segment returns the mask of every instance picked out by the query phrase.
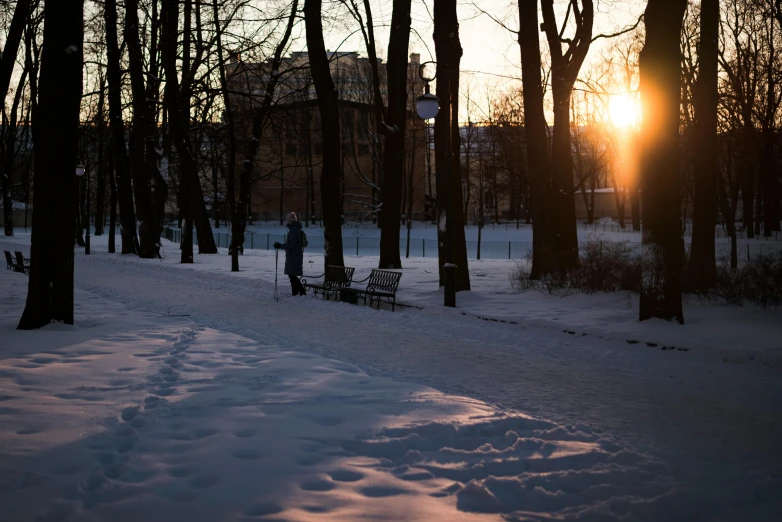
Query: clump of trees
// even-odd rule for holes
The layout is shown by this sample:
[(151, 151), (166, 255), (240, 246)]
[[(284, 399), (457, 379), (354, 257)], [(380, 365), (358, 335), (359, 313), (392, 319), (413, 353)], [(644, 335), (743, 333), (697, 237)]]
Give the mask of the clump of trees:
[[(300, 142), (294, 150), (306, 169), (306, 222), (313, 221), (318, 202), (325, 233), (325, 264), (342, 264), (342, 225), (346, 200), (357, 199), (381, 229), (380, 268), (401, 268), (400, 228), (413, 214), (415, 168), (425, 168), (427, 193), (438, 228), (440, 267), (449, 256), (457, 266), (457, 290), (470, 289), (464, 224), (472, 210), (481, 228), (487, 219), (533, 224), (532, 280), (563, 278), (580, 270), (575, 203), (581, 198), (590, 223), (595, 220), (595, 194), (612, 187), (620, 225), (643, 231), (644, 271), (640, 316), (682, 320), (681, 292), (711, 292), (720, 278), (713, 235), (720, 224), (731, 238), (730, 270), (738, 270), (738, 237), (770, 236), (780, 231), (780, 161), (782, 8), (777, 0), (704, 0), (700, 3), (648, 1), (638, 22), (613, 34), (596, 34), (594, 0), (570, 0), (560, 11), (551, 0), (517, 2), (520, 80), (502, 93), (498, 88), (477, 104), (460, 71), (459, 11), (455, 0), (435, 0), (432, 5), (436, 93), (443, 102), (432, 134), (414, 122), (413, 101), (423, 87), (408, 65), (412, 25), (410, 0), (393, 0), (385, 67), (381, 66), (371, 1), (342, 0), (328, 6), (317, 0), (256, 3), (252, 0), (126, 0), (45, 2), (24, 0), (0, 5), (0, 21), (7, 33), (0, 59), (0, 86), (5, 98), (0, 148), (4, 233), (12, 236), (15, 200), (34, 210), (34, 274), (25, 326), (45, 324), (45, 317), (72, 320), (67, 298), (44, 288), (72, 289), (73, 245), (94, 222), (94, 235), (109, 234), (109, 251), (113, 252), (118, 223), (123, 254), (151, 258), (160, 256), (165, 216), (175, 214), (182, 231), (181, 262), (193, 262), (196, 241), (199, 254), (217, 253), (211, 227), (231, 222), (230, 270), (238, 271), (257, 181), (279, 181), (281, 213), (288, 179), (284, 135)], [(49, 75), (76, 80), (76, 54), (80, 59), (79, 102), (70, 142), (48, 139)], [(323, 27), (336, 21), (362, 37), (367, 56), (352, 83), (331, 72), (336, 53), (327, 51)], [(619, 133), (609, 125), (611, 100), (618, 95), (641, 100), (644, 114), (639, 127)], [(352, 139), (354, 127), (370, 137), (371, 172), (363, 172), (343, 141)], [(78, 180), (55, 180), (46, 172), (53, 157), (63, 165), (83, 163), (88, 175)], [(351, 89), (371, 111), (356, 126), (339, 93)], [(370, 188), (370, 196), (352, 195), (345, 187), (346, 168)], [(65, 61), (46, 53), (48, 43), (73, 40)], [(264, 171), (257, 168), (260, 149), (280, 160), (279, 168)], [(80, 19), (78, 32), (52, 27), (52, 17)], [(320, 180), (314, 178), (315, 147), (323, 148)], [(47, 235), (59, 238), (56, 255), (41, 244)], [(306, 46), (309, 54), (286, 58), (294, 46)], [(305, 108), (303, 116), (286, 109), (294, 101)], [(692, 241), (685, 256), (684, 235), (691, 225)], [(43, 256), (67, 268), (47, 269)], [(424, 165), (416, 165), (418, 149), (425, 150)], [(56, 103), (74, 111), (67, 96)], [(434, 160), (430, 158), (429, 138), (434, 139)], [(47, 198), (60, 194), (55, 207)], [(76, 97), (76, 86), (64, 88)]]

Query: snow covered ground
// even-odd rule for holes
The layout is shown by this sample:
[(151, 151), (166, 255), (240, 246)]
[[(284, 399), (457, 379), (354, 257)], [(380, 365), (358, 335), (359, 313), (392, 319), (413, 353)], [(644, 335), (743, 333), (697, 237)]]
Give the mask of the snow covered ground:
[[(782, 368), (773, 365), (782, 340), (778, 314), (692, 301), (685, 309), (688, 326), (636, 322), (633, 297), (516, 294), (507, 289), (511, 261), (471, 262), (474, 292), (459, 294), (457, 310), (442, 309), (434, 259), (405, 261), (400, 294), (402, 302), (419, 307), (389, 312), (307, 298), (273, 299), (274, 253), (258, 251), (241, 257), (242, 273), (230, 274), (227, 256), (197, 256), (195, 265), (178, 265), (176, 246), (168, 243), (164, 262), (105, 254), (105, 238), (95, 238), (90, 258), (77, 251), (77, 326), (52, 325), (36, 333), (13, 330), (23, 307), (27, 277), (7, 271), (0, 277), (0, 520), (497, 520), (657, 520), (778, 521), (782, 513)], [(352, 257), (345, 260), (364, 278), (376, 259)], [(0, 240), (1, 247), (28, 251), (29, 235)], [(323, 260), (309, 253), (307, 273), (318, 273)]]

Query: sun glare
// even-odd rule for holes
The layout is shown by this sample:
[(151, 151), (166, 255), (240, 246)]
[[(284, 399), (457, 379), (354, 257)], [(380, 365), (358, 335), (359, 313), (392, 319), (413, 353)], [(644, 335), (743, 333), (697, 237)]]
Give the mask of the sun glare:
[(640, 119), (640, 109), (636, 100), (634, 100), (629, 94), (612, 95), (609, 105), (609, 113), (612, 124), (620, 128), (628, 128), (636, 125)]

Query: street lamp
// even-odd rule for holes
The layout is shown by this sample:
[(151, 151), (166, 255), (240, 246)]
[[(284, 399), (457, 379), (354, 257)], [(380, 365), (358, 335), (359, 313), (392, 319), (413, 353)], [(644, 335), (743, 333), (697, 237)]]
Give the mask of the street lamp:
[(89, 221), (90, 211), (90, 195), (89, 174), (81, 163), (77, 164), (75, 172), (77, 177), (80, 178), (87, 172), (86, 187), (87, 194), (86, 195), (86, 206), (87, 204), (86, 212), (87, 220), (86, 224), (85, 247), (85, 255), (90, 255), (90, 237), (89, 233), (90, 225)]
[[(446, 188), (445, 201), (442, 207), (445, 212), (445, 228), (444, 232), (445, 238), (446, 262), (443, 266), (444, 286), (444, 305), (448, 307), (455, 307), (456, 300), (455, 283), (455, 274), (456, 266), (453, 262), (453, 231), (447, 220), (452, 217), (453, 199), (452, 195), (453, 187), (453, 161), (451, 119), (452, 106), (450, 78), (446, 82), (446, 89), (445, 98), (446, 108), (444, 125), (448, 138), (448, 144), (445, 152), (446, 182)], [(425, 82), (425, 91), (423, 95), (417, 97), (415, 101), (417, 114), (424, 120), (435, 118), (439, 113), (441, 100), (436, 96), (430, 93), (429, 83), (435, 79), (437, 74), (429, 76), (425, 74), (426, 66), (430, 64), (438, 65), (433, 61), (421, 63), (418, 73), (420, 78)], [(437, 149), (437, 141), (434, 148)], [(439, 216), (438, 221), (443, 217)]]

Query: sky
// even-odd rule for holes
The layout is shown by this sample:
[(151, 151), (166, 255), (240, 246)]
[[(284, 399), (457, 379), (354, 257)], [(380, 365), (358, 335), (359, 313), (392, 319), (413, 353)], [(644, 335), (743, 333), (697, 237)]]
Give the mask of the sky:
[[(458, 0), (457, 12), (460, 20), (460, 38), (463, 49), (463, 55), (461, 63), (463, 85), (470, 81), (473, 96), (479, 100), (485, 99), (490, 91), (503, 91), (513, 86), (520, 77), (520, 54), (515, 34), (508, 31), (518, 26), (518, 1), (535, 1), (531, 0)], [(642, 0), (595, 0), (595, 17), (593, 34), (612, 33), (634, 24), (642, 13), (646, 2)], [(413, 0), (412, 10), (413, 28), (410, 43), (410, 53), (421, 53), (421, 61), (434, 60), (434, 47), (432, 37), (432, 0)], [(357, 51), (366, 57), (366, 50), (360, 34), (350, 36), (351, 26), (347, 25), (343, 27), (331, 26), (326, 37), (327, 46), (332, 50)], [(387, 0), (371, 0), (378, 53), (384, 57), (388, 39), (388, 23), (391, 17), (392, 3)], [(600, 48), (606, 44), (606, 40), (599, 40), (592, 45), (586, 64), (600, 55)], [(555, 0), (558, 23), (562, 21), (568, 0)], [(544, 54), (548, 52), (545, 39), (541, 33), (541, 49)], [(485, 109), (482, 103), (478, 102), (478, 112)], [(463, 112), (459, 119), (467, 119)]]
[[(517, 83), (520, 76), (520, 54), (515, 35), (497, 21), (512, 29), (518, 26), (518, 1), (536, 1), (532, 0), (458, 0), (457, 10), (460, 21), (460, 38), (463, 49), (461, 65), (463, 86), (470, 85), (471, 97), (478, 101), (476, 110), (485, 112), (485, 101), (491, 93), (506, 91)], [(645, 7), (645, 0), (595, 0), (594, 34), (615, 32), (635, 23)], [(432, 37), (432, 0), (412, 0), (413, 30), (410, 41), (410, 53), (420, 53), (422, 61), (434, 60), (434, 47)], [(335, 20), (324, 19), (326, 45), (330, 50), (357, 51), (363, 56), (367, 55), (363, 40), (355, 22), (342, 9), (344, 14)], [(384, 58), (388, 40), (388, 26), (392, 11), (392, 2), (388, 0), (370, 0), (373, 12), (377, 51)], [(290, 50), (295, 51), (305, 49), (304, 24), (299, 23)], [(600, 56), (600, 48), (608, 42), (600, 39), (592, 45), (586, 64)], [(569, 0), (555, 0), (558, 23), (562, 20)], [(324, 1), (324, 11), (328, 11), (344, 0)], [(541, 33), (541, 50), (547, 54), (547, 46)], [(467, 116), (463, 111), (459, 118), (466, 121)], [(360, 5), (364, 0), (356, 0)]]

